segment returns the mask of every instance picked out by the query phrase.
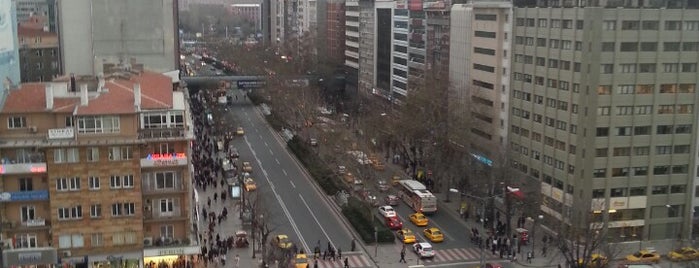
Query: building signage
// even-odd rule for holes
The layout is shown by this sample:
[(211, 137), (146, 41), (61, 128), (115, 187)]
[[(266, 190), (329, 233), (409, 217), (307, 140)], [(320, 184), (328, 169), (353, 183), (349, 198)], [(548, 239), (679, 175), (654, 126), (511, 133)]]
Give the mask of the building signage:
[(46, 265), (56, 264), (58, 259), (57, 258), (56, 249), (52, 248), (33, 248), (29, 249), (23, 248), (21, 249), (14, 249), (4, 250), (2, 253), (2, 261), (0, 264), (0, 266), (4, 267), (23, 266)]
[(196, 246), (189, 246), (185, 247), (178, 247), (158, 248), (154, 248), (144, 249), (144, 257), (164, 256), (179, 255), (196, 255), (200, 254), (200, 247)]
[(186, 154), (184, 153), (174, 153), (170, 154), (166, 153), (167, 154), (149, 154), (146, 158), (146, 159), (159, 160), (164, 160), (177, 159), (186, 158)]
[(472, 157), (473, 157), (480, 162), (489, 166), (491, 166), (493, 165), (493, 161), (484, 156), (472, 153), (471, 152)]
[(6, 164), (0, 165), (0, 174), (15, 174), (36, 173), (45, 173), (47, 170), (45, 163), (22, 163), (20, 164)]
[(19, 262), (24, 263), (34, 263), (40, 260), (41, 260), (42, 254), (41, 252), (30, 252), (28, 253), (20, 253), (18, 254), (18, 258)]
[(59, 128), (57, 129), (49, 129), (48, 132), (48, 139), (64, 139), (73, 138), (74, 136), (74, 129), (72, 128)]
[(260, 88), (265, 86), (266, 85), (266, 81), (262, 80), (239, 80), (235, 83), (237, 83), (237, 87), (240, 89), (247, 89)]
[(141, 159), (141, 167), (157, 167), (174, 166), (187, 165), (187, 158), (185, 153), (173, 153), (171, 154), (149, 154), (145, 159)]
[(28, 201), (43, 201), (48, 200), (49, 196), (48, 190), (36, 190), (32, 191), (10, 192), (0, 192), (0, 202), (7, 202)]

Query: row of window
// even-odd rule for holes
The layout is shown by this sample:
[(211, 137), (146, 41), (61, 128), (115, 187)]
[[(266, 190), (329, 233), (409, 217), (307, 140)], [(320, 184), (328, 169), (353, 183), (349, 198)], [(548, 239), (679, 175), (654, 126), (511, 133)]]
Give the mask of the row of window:
[[(629, 63), (627, 64), (619, 64), (616, 73), (656, 73), (658, 64), (656, 63)], [(669, 63), (662, 65), (664, 73), (674, 73), (678, 72), (689, 73), (695, 73), (697, 70), (697, 63)], [(605, 74), (610, 74), (615, 73), (615, 64), (600, 64), (600, 73)]]
[[(647, 187), (643, 186), (636, 187), (630, 187), (610, 188), (610, 197), (618, 197), (641, 196), (647, 196), (648, 192)], [(670, 193), (673, 194), (686, 193), (686, 185), (673, 185), (667, 186), (668, 185), (656, 186), (651, 186), (651, 195), (666, 194)], [(606, 189), (594, 189), (592, 192), (592, 198), (606, 198)]]
[[(574, 20), (566, 19), (563, 20), (559, 19), (550, 19), (541, 18), (537, 19), (531, 18), (516, 18), (515, 22), (516, 26), (537, 27), (548, 27), (552, 28), (573, 29), (573, 24)], [(584, 20), (575, 20), (575, 29), (583, 29), (584, 25)]]
[[(52, 161), (55, 163), (78, 163), (80, 160), (80, 154), (78, 148), (59, 148), (57, 149), (53, 149), (54, 160)], [(111, 161), (118, 161), (131, 160), (133, 156), (132, 148), (128, 146), (116, 146), (108, 148), (108, 159)], [(98, 147), (87, 147), (86, 150), (86, 160), (89, 162), (95, 162), (99, 161), (100, 157), (100, 152)]]
[[(645, 135), (651, 135), (651, 131), (652, 127), (648, 125), (649, 126), (623, 126), (614, 128), (615, 136), (622, 136)], [(692, 128), (692, 124), (679, 124), (677, 125), (660, 125), (656, 126), (656, 134), (691, 134)], [(596, 137), (608, 137), (610, 134), (610, 127), (598, 127), (596, 130)]]
[[(693, 104), (679, 104), (677, 105), (658, 105), (657, 114), (693, 114)], [(638, 115), (651, 114), (653, 106), (651, 105), (641, 105), (637, 106), (618, 106), (616, 111), (616, 115)], [(607, 116), (611, 115), (612, 106), (601, 106), (597, 108), (597, 114), (601, 116)]]
[[(649, 175), (649, 166), (641, 166), (639, 167), (628, 167), (612, 168), (610, 169), (611, 173), (609, 175), (613, 177), (644, 176)], [(688, 174), (688, 165), (684, 165), (662, 165), (654, 166), (652, 175), (660, 175), (683, 174)], [(593, 169), (593, 178), (608, 178), (608, 168), (601, 168), (599, 169)]]
[[(59, 249), (79, 248), (84, 248), (85, 246), (84, 238), (83, 234), (63, 234), (58, 237), (59, 241), (58, 246)], [(133, 245), (141, 243), (137, 238), (137, 232), (120, 232), (112, 233), (112, 246)], [(105, 246), (104, 235), (103, 233), (92, 233), (90, 236), (90, 247), (100, 247)], [(161, 235), (166, 234), (162, 237), (167, 237), (172, 238), (174, 235), (174, 225), (161, 225)], [(35, 241), (37, 236), (32, 236)]]
[[(56, 190), (60, 192), (71, 191), (79, 191), (81, 188), (81, 181), (80, 177), (72, 177), (68, 178), (60, 178), (56, 179)], [(134, 175), (125, 175), (121, 176), (117, 175), (112, 175), (110, 178), (110, 189), (134, 188)], [(95, 176), (88, 177), (88, 182), (89, 190), (97, 190), (101, 189), (101, 184), (100, 177)]]
[[(658, 42), (621, 42), (618, 48), (620, 52), (636, 52), (640, 51), (645, 52), (654, 52), (658, 51)], [(699, 42), (663, 42), (663, 51), (670, 52), (683, 51), (688, 52), (695, 51), (699, 51)], [(616, 42), (603, 42), (601, 46), (601, 51), (606, 52), (612, 52), (616, 51)]]
[(548, 42), (546, 38), (538, 38), (522, 36), (515, 36), (515, 45), (520, 45), (542, 47), (551, 47), (549, 48), (568, 50), (582, 51), (583, 45), (581, 41), (564, 40), (554, 39), (549, 39)]
[[(640, 156), (644, 156), (649, 155), (650, 151), (650, 146), (636, 146), (632, 147), (613, 147), (611, 151), (612, 151), (612, 156), (633, 156), (631, 155)], [(690, 145), (656, 145), (655, 155), (678, 154), (688, 154), (690, 151)], [(595, 157), (608, 157), (610, 149), (608, 148), (597, 148), (595, 151)]]
[[(620, 30), (660, 30), (660, 21), (642, 20), (623, 20), (620, 24)], [(671, 31), (699, 31), (699, 21), (686, 21), (672, 20), (664, 21), (664, 30)], [(602, 24), (604, 30), (617, 30), (617, 20), (605, 20)]]
[[(617, 85), (616, 89), (615, 94), (653, 94), (655, 91), (655, 85), (651, 84), (640, 84), (634, 85), (625, 84), (621, 85)], [(662, 94), (690, 93), (694, 93), (696, 90), (696, 84), (661, 84), (658, 92)], [(612, 85), (599, 85), (596, 91), (598, 95), (612, 95)]]
[[(108, 133), (120, 133), (120, 120), (119, 116), (109, 116), (103, 115), (101, 116), (81, 116), (77, 117), (77, 132), (83, 134)], [(141, 125), (145, 128), (165, 128), (184, 127), (184, 111), (170, 111), (163, 113), (150, 113), (141, 115)], [(22, 116), (13, 116), (8, 118), (8, 129), (26, 128), (28, 126), (26, 117)], [(73, 121), (73, 117), (66, 117), (66, 127), (74, 127)]]
[[(136, 213), (136, 208), (135, 203), (131, 202), (125, 202), (123, 203), (113, 203), (111, 206), (111, 217), (134, 216)], [(58, 208), (57, 210), (58, 220), (75, 220), (83, 218), (83, 209), (81, 205), (79, 205), (72, 207), (68, 207)], [(90, 206), (90, 218), (102, 218), (102, 204), (94, 204)]]

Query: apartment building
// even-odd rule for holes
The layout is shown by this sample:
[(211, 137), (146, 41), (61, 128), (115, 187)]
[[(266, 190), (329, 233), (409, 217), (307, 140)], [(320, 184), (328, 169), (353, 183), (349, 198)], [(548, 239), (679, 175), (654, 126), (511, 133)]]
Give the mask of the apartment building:
[(605, 223), (596, 226), (607, 229), (607, 242), (636, 241), (685, 241), (691, 237), (693, 212), (697, 216), (697, 139), (697, 113), (694, 107), (699, 97), (697, 93), (699, 50), (699, 12), (696, 1), (602, 1), (539, 1), (535, 7), (515, 7), (512, 52), (509, 135), (510, 145), (515, 154), (513, 163), (528, 179), (541, 182), (543, 224), (555, 230), (555, 225), (575, 217)]
[(466, 4), (456, 4), (451, 7), (451, 19), (449, 53), (449, 77), (451, 89), (450, 94), (460, 101), (464, 108), (458, 112), (473, 121), (468, 132), (471, 139), (470, 150), (484, 159), (499, 161), (503, 153), (507, 138), (508, 127), (509, 95), (509, 77), (508, 72), (510, 65), (509, 51), (511, 34), (511, 23), (512, 5), (510, 1), (476, 1)]
[(198, 241), (192, 230), (191, 150), (189, 144), (193, 137), (186, 93), (174, 88), (171, 78), (165, 75), (143, 70), (141, 65), (104, 65), (105, 76), (71, 76), (44, 83), (26, 83), (10, 91), (7, 102), (0, 112), (0, 119), (8, 123), (0, 128), (2, 164), (0, 171), (0, 217), (2, 221), (3, 267), (61, 264), (65, 267), (103, 267), (108, 264), (123, 267), (143, 267), (144, 263), (173, 263), (180, 257), (199, 254)]
[(20, 75), (23, 83), (30, 82), (35, 82), (50, 81), (60, 74), (60, 63), (58, 34), (43, 29), (39, 29), (24, 27), (21, 24), (18, 28), (18, 36), (20, 47), (19, 51), (20, 59)]
[(56, 4), (57, 0), (16, 0), (16, 9), (17, 21), (21, 23), (31, 19), (31, 17), (36, 16), (43, 17), (46, 19), (41, 21), (42, 23), (42, 28), (45, 27), (51, 32), (57, 32), (57, 28), (56, 24), (57, 20)]

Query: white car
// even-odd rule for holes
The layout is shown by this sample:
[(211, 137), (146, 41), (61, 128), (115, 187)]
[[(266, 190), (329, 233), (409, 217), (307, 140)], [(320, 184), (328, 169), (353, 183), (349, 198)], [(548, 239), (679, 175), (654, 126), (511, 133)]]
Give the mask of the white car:
[(420, 242), (422, 243), (417, 243), (413, 244), (413, 249), (416, 254), (421, 258), (432, 258), (436, 255), (430, 243), (424, 242)]
[(378, 208), (380, 214), (384, 217), (388, 218), (392, 217), (396, 217), (396, 212), (393, 208), (392, 206), (382, 206)]

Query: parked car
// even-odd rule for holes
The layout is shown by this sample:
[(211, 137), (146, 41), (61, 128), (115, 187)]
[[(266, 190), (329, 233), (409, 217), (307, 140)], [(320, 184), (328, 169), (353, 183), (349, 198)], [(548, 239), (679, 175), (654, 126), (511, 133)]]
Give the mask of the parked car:
[(245, 172), (251, 173), (252, 171), (252, 167), (250, 163), (246, 161), (242, 163), (242, 170)]
[(248, 177), (244, 179), (244, 184), (245, 190), (249, 192), (254, 191), (255, 191), (257, 187), (256, 188), (256, 183), (252, 177)]
[[(605, 267), (608, 263), (609, 261), (607, 257), (603, 255), (594, 253), (590, 255), (590, 258), (585, 267), (594, 268), (600, 268)], [(583, 265), (584, 261), (581, 257), (578, 261), (579, 265)]]
[(390, 206), (382, 206), (378, 208), (379, 214), (386, 218), (396, 217), (396, 211)]
[(430, 243), (424, 242), (420, 242), (422, 243), (417, 243), (413, 244), (413, 249), (416, 254), (421, 258), (432, 258), (436, 255)]
[(310, 141), (310, 145), (313, 146), (317, 146), (318, 144), (318, 140), (314, 138), (311, 138)]
[(238, 127), (236, 131), (236, 135), (243, 136), (245, 133), (243, 127)]

